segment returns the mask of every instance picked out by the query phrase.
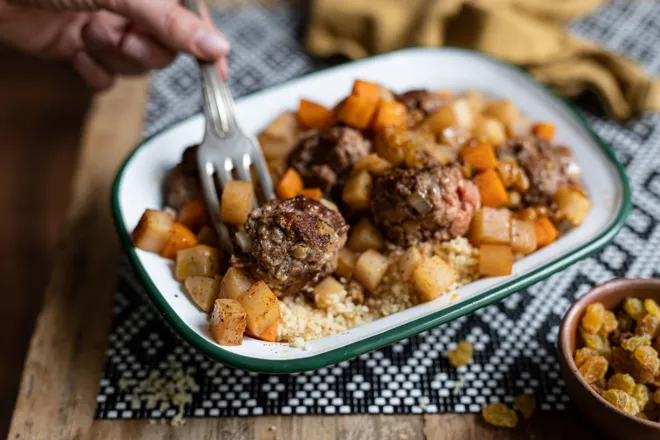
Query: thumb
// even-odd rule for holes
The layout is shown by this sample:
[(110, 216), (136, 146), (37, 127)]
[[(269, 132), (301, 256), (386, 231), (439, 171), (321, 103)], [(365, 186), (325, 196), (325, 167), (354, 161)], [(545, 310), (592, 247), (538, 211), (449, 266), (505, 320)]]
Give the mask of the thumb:
[(186, 52), (204, 60), (215, 61), (227, 55), (229, 51), (230, 45), (226, 37), (216, 29), (210, 21), (201, 18), (175, 1), (169, 0), (164, 1), (144, 0), (103, 0), (105, 8), (125, 17), (146, 30), (163, 45), (173, 50)]

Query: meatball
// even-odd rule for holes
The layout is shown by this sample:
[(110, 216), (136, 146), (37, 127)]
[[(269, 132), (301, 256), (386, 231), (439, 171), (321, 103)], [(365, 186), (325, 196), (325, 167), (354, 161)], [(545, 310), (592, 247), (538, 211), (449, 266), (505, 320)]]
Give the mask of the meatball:
[(429, 239), (447, 240), (467, 234), (474, 212), (480, 208), (480, 194), (475, 184), (465, 178), (457, 166), (441, 166), (437, 165), (424, 168), (410, 169), (395, 168), (375, 179), (371, 207), (374, 219), (391, 241), (401, 246), (410, 246)]
[(334, 272), (337, 266), (338, 252), (345, 245), (348, 227), (341, 214), (317, 201), (303, 196), (299, 196), (283, 201), (271, 201), (252, 212), (244, 226), (252, 241), (251, 262), (247, 266), (255, 278), (263, 280), (273, 289), (285, 294), (292, 294), (312, 286), (320, 280)]
[(289, 157), (289, 166), (295, 169), (303, 178), (307, 186), (318, 187), (327, 194), (337, 185), (343, 184), (353, 165), (368, 154), (371, 149), (371, 144), (359, 131), (349, 127), (335, 126), (312, 134), (302, 139), (299, 144)]
[(582, 188), (582, 182), (580, 176), (580, 168), (571, 150), (564, 146), (552, 144), (546, 140), (531, 136), (522, 136), (511, 140), (498, 150), (498, 155), (500, 159), (512, 158), (518, 163), (529, 179), (530, 187), (524, 195), (524, 199), (526, 203), (547, 205), (551, 203), (559, 188), (563, 186)]
[(181, 163), (171, 170), (165, 181), (164, 193), (166, 204), (174, 209), (179, 210), (183, 205), (187, 201), (201, 198), (201, 185), (196, 157), (198, 146), (196, 145), (187, 148), (183, 154)]
[(410, 110), (419, 109), (423, 111), (428, 115), (433, 113), (448, 102), (447, 99), (438, 93), (425, 90), (412, 90), (395, 96), (396, 100), (402, 103)]

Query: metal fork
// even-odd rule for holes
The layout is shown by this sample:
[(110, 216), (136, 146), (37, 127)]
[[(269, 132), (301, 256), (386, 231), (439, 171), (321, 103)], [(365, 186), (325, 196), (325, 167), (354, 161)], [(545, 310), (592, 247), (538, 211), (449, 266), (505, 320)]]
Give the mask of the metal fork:
[[(222, 188), (226, 182), (233, 179), (234, 171), (240, 180), (251, 181), (250, 167), (254, 166), (264, 198), (269, 200), (275, 197), (270, 173), (258, 142), (255, 137), (244, 132), (236, 121), (233, 98), (226, 82), (221, 79), (214, 63), (198, 60), (203, 90), (206, 125), (204, 139), (198, 150), (197, 158), (204, 197), (209, 212), (219, 237), (222, 248), (231, 255), (233, 254), (233, 245), (227, 228), (221, 220), (220, 200), (216, 188), (216, 180)], [(198, 0), (183, 0), (183, 5), (196, 14), (201, 16)]]

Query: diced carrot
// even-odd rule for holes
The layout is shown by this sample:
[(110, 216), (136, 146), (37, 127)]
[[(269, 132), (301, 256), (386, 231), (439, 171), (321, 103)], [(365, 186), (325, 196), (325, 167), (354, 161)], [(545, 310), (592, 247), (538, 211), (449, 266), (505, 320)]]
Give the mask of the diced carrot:
[(536, 123), (532, 125), (532, 133), (538, 137), (549, 141), (553, 139), (555, 130), (555, 125), (550, 123)]
[(301, 177), (297, 171), (292, 168), (288, 168), (283, 175), (276, 187), (276, 193), (280, 199), (284, 200), (292, 198), (301, 193), (303, 189), (303, 182)]
[(198, 232), (202, 226), (206, 224), (208, 220), (208, 216), (205, 204), (202, 200), (194, 199), (195, 200), (190, 200), (184, 203), (179, 213), (178, 222), (186, 226), (194, 232)]
[(160, 253), (160, 256), (166, 258), (174, 260), (178, 251), (184, 249), (197, 245), (197, 236), (187, 227), (180, 223), (174, 223), (169, 233), (167, 242)]
[(256, 338), (269, 342), (274, 342), (276, 338), (279, 324), (279, 320), (272, 325), (261, 333)]
[(380, 90), (380, 86), (376, 84), (359, 79), (354, 81), (352, 92), (351, 94), (354, 96), (365, 97), (379, 102), (381, 95)]
[(481, 195), (481, 201), (484, 206), (491, 207), (497, 207), (505, 203), (509, 200), (506, 190), (499, 176), (495, 170), (491, 168), (481, 172), (474, 177), (474, 182), (477, 186)]
[(397, 129), (404, 129), (407, 125), (407, 109), (404, 104), (394, 101), (382, 101), (379, 106), (373, 123), (373, 128), (377, 130), (385, 129), (389, 127)]
[(358, 129), (366, 129), (370, 124), (377, 109), (378, 101), (367, 97), (352, 95), (346, 98), (337, 113), (337, 120)]
[(538, 248), (540, 248), (548, 245), (554, 241), (557, 238), (558, 234), (557, 230), (550, 220), (544, 216), (536, 219), (534, 224), (535, 228), (537, 244)]
[(319, 200), (323, 197), (323, 193), (320, 188), (306, 188), (301, 191), (300, 194), (315, 200)]
[(477, 170), (484, 170), (494, 168), (496, 167), (498, 162), (491, 144), (482, 142), (472, 146), (466, 146), (461, 150), (461, 154), (466, 164), (471, 166)]
[(332, 110), (320, 104), (304, 99), (300, 99), (298, 110), (296, 114), (299, 124), (305, 128), (316, 129), (322, 129), (331, 126), (334, 122), (334, 115)]

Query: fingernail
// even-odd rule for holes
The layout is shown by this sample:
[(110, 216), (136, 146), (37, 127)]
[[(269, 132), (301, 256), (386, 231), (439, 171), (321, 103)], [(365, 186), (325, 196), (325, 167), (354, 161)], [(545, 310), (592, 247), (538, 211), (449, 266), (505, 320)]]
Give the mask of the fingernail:
[(122, 52), (128, 56), (137, 60), (142, 61), (147, 61), (150, 56), (150, 49), (148, 45), (145, 41), (132, 34), (128, 34), (124, 40), (122, 46)]
[(225, 55), (229, 52), (230, 46), (228, 40), (218, 33), (210, 30), (202, 29), (197, 35), (195, 42), (196, 47), (202, 56), (207, 57), (211, 59), (215, 59)]

